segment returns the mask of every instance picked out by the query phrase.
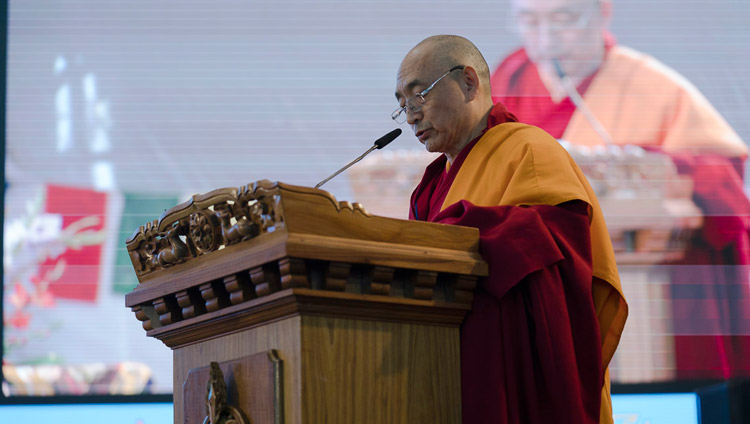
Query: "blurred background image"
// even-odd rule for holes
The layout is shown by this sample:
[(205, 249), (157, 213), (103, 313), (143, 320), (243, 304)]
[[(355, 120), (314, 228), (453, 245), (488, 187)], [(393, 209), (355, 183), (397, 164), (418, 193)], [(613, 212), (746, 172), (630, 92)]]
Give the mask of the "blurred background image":
[[(746, 167), (750, 106), (750, 5), (745, 1), (607, 0), (383, 1), (158, 1), (8, 0), (3, 280), (3, 395), (8, 396), (48, 395), (167, 394), (173, 390), (171, 350), (146, 334), (123, 299), (138, 284), (124, 242), (136, 229), (192, 195), (223, 187), (236, 187), (263, 179), (311, 187), (370, 147), (374, 140), (394, 128), (396, 70), (406, 51), (425, 37), (440, 33), (464, 35), (479, 47), (492, 70), (492, 93), (524, 122), (542, 127), (561, 140), (586, 173), (600, 198), (613, 240), (630, 315), (621, 344), (610, 367), (612, 384), (654, 384), (685, 381), (719, 382), (750, 377), (750, 253)], [(405, 124), (401, 138), (323, 186), (338, 199), (361, 202), (371, 213), (401, 218), (408, 215), (408, 198), (431, 159)]]

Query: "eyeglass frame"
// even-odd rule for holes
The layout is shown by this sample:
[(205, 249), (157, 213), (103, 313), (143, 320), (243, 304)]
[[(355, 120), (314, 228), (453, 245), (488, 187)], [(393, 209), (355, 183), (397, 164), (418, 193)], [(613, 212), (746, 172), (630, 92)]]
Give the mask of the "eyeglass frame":
[[(541, 23), (529, 24), (523, 23), (523, 16), (533, 16), (533, 18), (538, 19), (543, 16), (548, 21), (547, 25), (551, 31), (555, 32), (560, 31), (579, 30), (585, 28), (589, 23), (596, 13), (600, 11), (600, 4), (597, 2), (595, 7), (589, 7), (566, 9), (554, 10), (546, 13), (536, 14), (531, 14), (527, 11), (523, 10), (514, 10), (508, 17), (508, 24), (511, 28), (520, 33), (537, 32), (541, 27)], [(556, 14), (564, 14), (564, 13), (580, 15), (573, 21), (564, 23), (560, 22), (554, 22), (550, 17)]]
[(457, 65), (452, 68), (441, 76), (425, 89), (419, 93), (417, 93), (407, 99), (404, 106), (398, 108), (391, 113), (391, 118), (399, 124), (403, 124), (409, 118), (405, 118), (403, 121), (399, 121), (401, 116), (408, 117), (408, 112), (415, 113), (421, 110), (426, 101), (425, 97), (434, 87), (437, 83), (455, 70), (461, 70), (465, 69), (465, 65)]

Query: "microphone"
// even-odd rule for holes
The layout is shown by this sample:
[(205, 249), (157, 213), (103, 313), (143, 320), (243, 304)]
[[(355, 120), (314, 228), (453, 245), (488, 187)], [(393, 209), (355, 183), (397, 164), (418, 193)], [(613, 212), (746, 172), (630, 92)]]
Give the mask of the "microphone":
[(585, 118), (589, 123), (600, 138), (604, 141), (605, 145), (610, 146), (614, 144), (611, 137), (588, 107), (570, 78), (565, 73), (558, 59), (556, 58), (552, 60), (557, 74), (561, 82), (563, 87), (573, 102), (576, 108), (580, 110)]
[(318, 183), (315, 187), (316, 189), (320, 187), (327, 182), (348, 168), (361, 160), (367, 155), (376, 149), (381, 149), (390, 143), (399, 136), (402, 132), (402, 130), (397, 128), (381, 137), (375, 141), (373, 146), (360, 156), (343, 167), (330, 176)]

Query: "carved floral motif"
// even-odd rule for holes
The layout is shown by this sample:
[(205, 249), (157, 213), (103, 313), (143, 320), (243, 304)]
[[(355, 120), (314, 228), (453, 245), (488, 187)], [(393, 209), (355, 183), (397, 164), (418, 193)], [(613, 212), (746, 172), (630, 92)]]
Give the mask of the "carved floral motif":
[(206, 401), (207, 415), (202, 424), (246, 424), (244, 417), (240, 410), (232, 406), (227, 404), (227, 390), (222, 371), (217, 362), (211, 362), (210, 367), (210, 376), (207, 386)]
[(278, 185), (265, 181), (260, 181), (237, 189), (227, 188), (215, 190), (203, 195), (195, 195), (188, 201), (174, 207), (163, 213), (159, 220), (148, 223), (140, 227), (126, 243), (134, 267), (138, 276), (184, 262), (192, 258), (256, 237), (261, 234), (275, 231), (283, 226), (283, 222), (279, 202), (280, 197)]
[(189, 220), (189, 230), (190, 238), (193, 243), (202, 254), (216, 250), (222, 242), (220, 229), (216, 215), (211, 210), (199, 210), (190, 215)]

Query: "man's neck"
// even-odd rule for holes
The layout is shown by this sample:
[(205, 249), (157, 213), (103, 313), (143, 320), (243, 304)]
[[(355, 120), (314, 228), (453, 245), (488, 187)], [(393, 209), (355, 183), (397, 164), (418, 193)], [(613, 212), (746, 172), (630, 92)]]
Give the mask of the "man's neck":
[[(557, 73), (552, 63), (548, 62), (544, 64), (538, 64), (537, 67), (539, 76), (554, 103), (559, 103), (569, 96), (569, 94)], [(601, 65), (601, 61), (582, 72), (567, 75), (573, 88), (577, 88), (587, 77), (597, 71)]]
[[(549, 66), (538, 66), (539, 74), (540, 79), (547, 90), (554, 103), (559, 103), (567, 97), (568, 95), (560, 79), (553, 69)], [(573, 81), (574, 86), (577, 86), (577, 82)]]
[(487, 128), (488, 122), (488, 117), (492, 109), (492, 105), (489, 105), (486, 110), (482, 117), (474, 127), (469, 135), (454, 151), (450, 152), (444, 152), (449, 164), (452, 165), (456, 158), (460, 153), (469, 143), (480, 135)]

